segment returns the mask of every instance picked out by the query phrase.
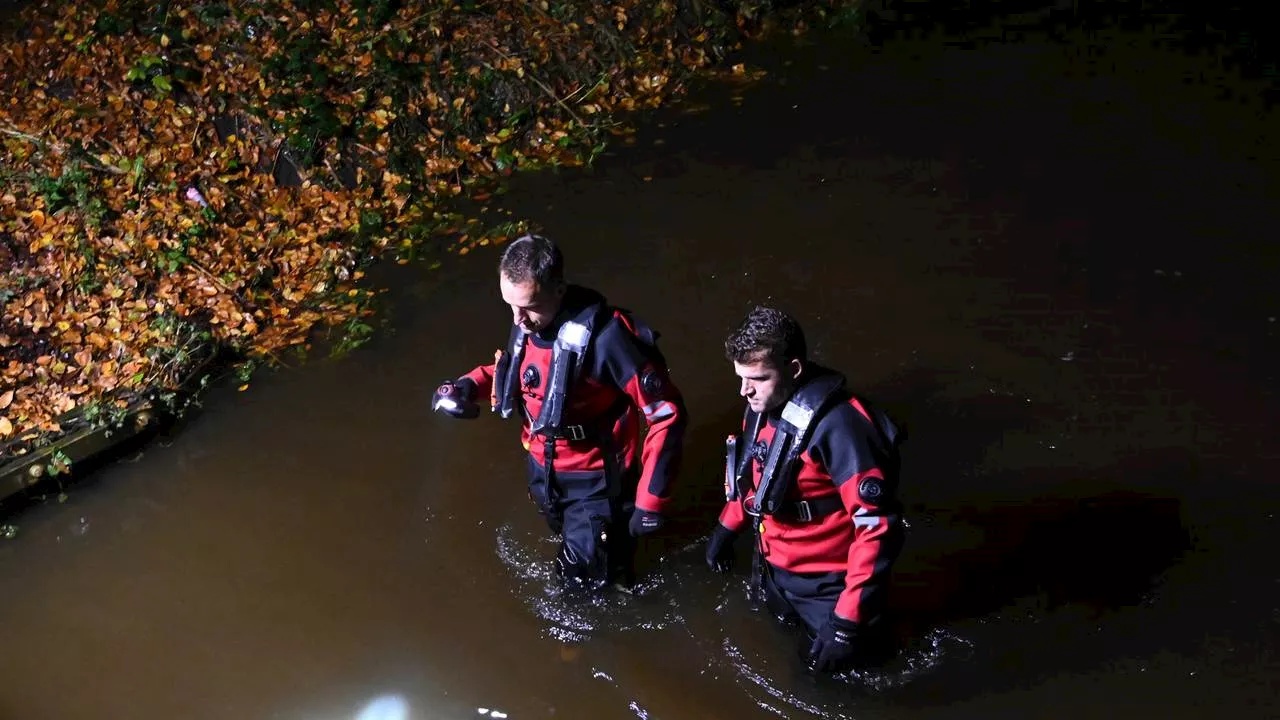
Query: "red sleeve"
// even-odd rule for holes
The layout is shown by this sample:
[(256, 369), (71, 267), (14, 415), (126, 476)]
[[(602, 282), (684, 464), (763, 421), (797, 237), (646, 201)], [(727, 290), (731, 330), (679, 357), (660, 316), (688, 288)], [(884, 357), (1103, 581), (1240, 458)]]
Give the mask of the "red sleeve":
[(474, 384), (476, 388), (474, 397), (475, 401), (483, 404), (486, 398), (490, 398), (493, 391), (493, 384), (496, 364), (479, 366), (460, 377), (459, 380), (467, 380)]
[(834, 610), (839, 617), (856, 622), (868, 621), (881, 605), (891, 567), (900, 551), (902, 539), (901, 514), (895, 491), (896, 478), (886, 478), (881, 466), (879, 446), (874, 427), (853, 405), (843, 404), (834, 408), (821, 419), (812, 445), (814, 457), (827, 469), (854, 524), (854, 540), (849, 549), (844, 589)]
[(682, 454), (682, 443), (688, 415), (680, 391), (672, 381), (665, 363), (655, 349), (643, 344), (616, 315), (602, 329), (595, 344), (597, 374), (627, 395), (641, 413), (647, 428), (641, 451), (641, 471), (635, 501), (637, 507), (654, 512), (663, 512), (670, 499), (670, 494)]
[(741, 500), (733, 500), (726, 503), (719, 516), (719, 523), (727, 529), (736, 532), (740, 532), (747, 527), (748, 522), (746, 514)]

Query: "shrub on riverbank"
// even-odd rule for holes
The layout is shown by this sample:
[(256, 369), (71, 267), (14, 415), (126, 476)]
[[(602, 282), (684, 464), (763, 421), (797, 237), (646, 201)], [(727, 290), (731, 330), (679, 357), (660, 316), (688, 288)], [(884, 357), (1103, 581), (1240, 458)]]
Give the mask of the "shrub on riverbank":
[[(396, 3), (389, 0), (266, 0), (247, 4), (210, 0), (189, 4), (107, 0), (74, 4), (46, 2), (23, 9), (0, 48), (0, 305), (0, 438), (7, 456), (59, 435), (72, 415), (91, 423), (141, 395), (170, 392), (213, 347), (270, 359), (328, 327), (352, 343), (365, 334), (370, 292), (358, 284), (367, 261), (438, 236), (459, 252), (518, 230), (513, 224), (473, 233), (449, 208), (451, 198), (484, 196), (493, 180), (518, 169), (590, 162), (626, 111), (657, 106), (681, 90), (683, 79), (720, 61), (741, 37), (758, 32), (766, 19), (782, 17), (774, 3), (746, 0), (513, 1)], [(801, 7), (821, 15), (847, 1)]]

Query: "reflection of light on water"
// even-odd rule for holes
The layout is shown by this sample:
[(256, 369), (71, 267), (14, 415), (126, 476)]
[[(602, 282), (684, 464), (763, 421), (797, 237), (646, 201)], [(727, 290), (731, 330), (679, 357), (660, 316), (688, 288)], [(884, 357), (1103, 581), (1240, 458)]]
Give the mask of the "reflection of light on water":
[(551, 538), (536, 540), (516, 536), (508, 524), (498, 527), (496, 542), (497, 555), (519, 583), (512, 590), (536, 615), (547, 623), (543, 630), (546, 635), (564, 643), (583, 643), (594, 631), (661, 630), (683, 623), (673, 599), (660, 607), (653, 604), (636, 602), (637, 598), (653, 598), (666, 584), (665, 573), (660, 570), (641, 580), (631, 590), (611, 589), (599, 592), (567, 590), (555, 579), (550, 558), (555, 551), (535, 547), (540, 544), (555, 546), (559, 541)]
[[(763, 657), (749, 657), (722, 628), (718, 634), (687, 620), (682, 613), (688, 607), (696, 618), (702, 605), (694, 589), (716, 582), (701, 572), (702, 542), (694, 542), (660, 561), (659, 568), (630, 591), (567, 592), (555, 579), (550, 558), (559, 539), (518, 536), (509, 525), (501, 525), (496, 533), (496, 553), (516, 581), (512, 590), (544, 623), (544, 635), (566, 643), (584, 643), (596, 632), (683, 629), (704, 654), (707, 671), (730, 667), (738, 685), (748, 688), (757, 707), (774, 715), (788, 719), (800, 713), (825, 720), (852, 720), (842, 710), (847, 703), (815, 699), (811, 687), (801, 690), (805, 698), (768, 673)], [(912, 641), (892, 662), (873, 670), (854, 671), (825, 681), (875, 693), (903, 687), (940, 666), (944, 660), (963, 658), (972, 647), (972, 642), (944, 629), (935, 629)], [(712, 615), (720, 615), (742, 595), (734, 590), (741, 584), (730, 580), (714, 597), (714, 608), (705, 608)], [(634, 698), (632, 684), (599, 667), (590, 667), (591, 679), (603, 681)], [(648, 711), (633, 699), (627, 709), (643, 720), (648, 718)]]
[[(741, 677), (753, 684), (775, 699), (782, 701), (795, 708), (819, 717), (835, 719), (848, 719), (846, 715), (825, 712), (822, 708), (804, 701), (779, 689), (776, 682), (772, 681), (754, 668), (746, 661), (743, 652), (726, 638), (723, 642), (724, 657), (733, 665)], [(784, 713), (763, 700), (757, 699), (757, 706), (786, 718)]]
[[(834, 681), (874, 692), (881, 692), (904, 686), (940, 665), (942, 661), (972, 648), (972, 642), (946, 630), (933, 629), (893, 662), (884, 667), (871, 670), (852, 671), (846, 674), (834, 676)], [(795, 709), (826, 720), (850, 720), (850, 716), (833, 709), (808, 702), (781, 689), (779, 682), (768, 677), (745, 658), (745, 653), (725, 637), (722, 641), (722, 653), (741, 678), (763, 691), (771, 698)], [(789, 717), (790, 713), (785, 712), (764, 699), (756, 698), (756, 705), (781, 717)]]
[(356, 716), (355, 720), (408, 720), (408, 706), (405, 700), (397, 695), (385, 695), (374, 699)]
[(974, 645), (971, 641), (944, 629), (933, 629), (916, 643), (921, 647), (914, 647), (905, 653), (899, 662), (905, 664), (905, 668), (889, 671), (880, 670), (854, 671), (843, 677), (850, 684), (856, 684), (877, 691), (882, 691), (903, 686), (924, 674), (937, 668), (944, 660), (970, 651)]

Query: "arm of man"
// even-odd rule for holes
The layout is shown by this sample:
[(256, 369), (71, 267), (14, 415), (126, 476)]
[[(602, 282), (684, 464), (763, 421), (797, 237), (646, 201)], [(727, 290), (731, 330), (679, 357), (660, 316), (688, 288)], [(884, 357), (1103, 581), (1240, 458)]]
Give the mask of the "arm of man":
[(816, 457), (828, 470), (854, 525), (854, 540), (849, 548), (844, 589), (835, 607), (836, 619), (858, 624), (875, 620), (882, 607), (889, 572), (902, 546), (902, 523), (896, 495), (896, 477), (887, 477), (877, 458), (875, 429), (853, 405), (843, 403), (826, 414), (821, 420), (812, 445)]
[(660, 515), (669, 503), (670, 495), (682, 454), (683, 435), (687, 424), (687, 414), (681, 393), (669, 377), (669, 372), (658, 353), (639, 339), (624, 323), (620, 315), (615, 315), (601, 330), (595, 344), (596, 360), (599, 376), (625, 393), (640, 410), (647, 428), (641, 451), (641, 470), (635, 501), (638, 510)]
[(470, 384), (471, 400), (477, 400), (492, 394), (496, 363), (477, 367), (458, 378), (457, 384)]

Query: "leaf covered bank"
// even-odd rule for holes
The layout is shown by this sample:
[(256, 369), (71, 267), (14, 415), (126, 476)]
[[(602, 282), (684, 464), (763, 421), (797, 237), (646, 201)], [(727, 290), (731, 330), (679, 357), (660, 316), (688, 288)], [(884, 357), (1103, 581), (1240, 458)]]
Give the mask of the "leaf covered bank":
[(351, 343), (365, 333), (371, 291), (360, 283), (366, 264), (390, 252), (405, 254), (433, 238), (457, 253), (520, 230), (515, 222), (480, 232), (450, 209), (455, 199), (484, 197), (504, 175), (520, 169), (588, 163), (635, 110), (656, 107), (681, 91), (690, 76), (711, 71), (737, 43), (774, 25), (793, 30), (854, 6), (852, 2), (801, 3), (794, 7), (744, 0), (640, 0), (556, 2), (397, 2), (365, 0), (162, 3), (93, 1), (31, 4), (7, 22), (0, 54), (0, 432), (0, 460), (56, 438), (73, 424), (95, 423), (140, 397), (171, 393), (216, 349), (270, 361), (327, 329)]

